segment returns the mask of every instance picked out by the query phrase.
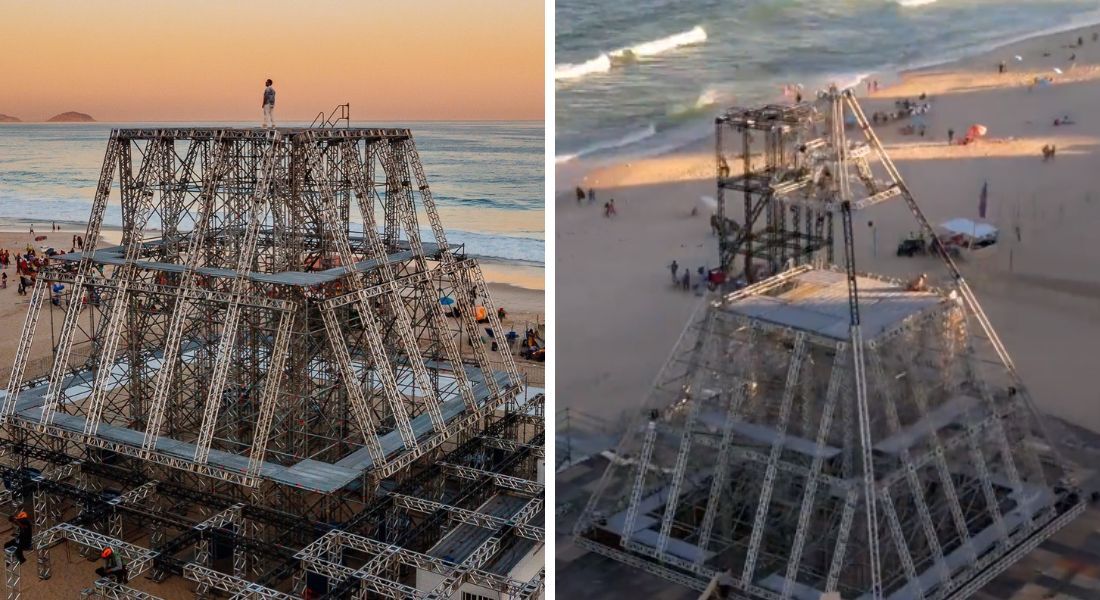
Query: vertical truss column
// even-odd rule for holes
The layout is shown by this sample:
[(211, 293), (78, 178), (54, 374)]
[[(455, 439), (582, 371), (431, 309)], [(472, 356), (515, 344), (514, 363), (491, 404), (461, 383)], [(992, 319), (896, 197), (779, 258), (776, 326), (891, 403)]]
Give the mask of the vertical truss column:
[[(900, 452), (909, 489), (917, 509), (920, 523), (928, 545), (935, 559), (941, 583), (946, 585), (950, 579), (950, 571), (946, 563), (932, 516), (924, 497), (924, 489), (920, 482), (908, 446), (902, 446)], [(871, 342), (871, 367), (877, 386), (882, 392), (886, 411), (887, 421), (891, 435), (897, 434), (902, 428), (892, 388), (895, 384), (885, 375), (880, 354), (875, 345)], [(907, 569), (912, 566), (912, 560), (904, 536), (897, 538), (901, 530), (887, 483), (881, 487), (890, 527), (899, 546), (897, 551), (904, 561), (908, 560)]]
[(637, 463), (637, 470), (632, 489), (628, 509), (624, 521), (624, 527), (621, 538), (621, 546), (626, 547), (630, 544), (644, 490), (646, 473), (648, 471), (657, 435), (657, 429), (655, 420), (650, 420), (647, 426), (642, 451)]
[(666, 550), (679, 501), (680, 491), (686, 473), (688, 459), (690, 455), (697, 420), (704, 400), (703, 391), (704, 378), (711, 368), (709, 358), (715, 349), (711, 342), (717, 338), (714, 331), (717, 315), (716, 311), (708, 311), (698, 340), (692, 367), (694, 375), (689, 387), (685, 392), (691, 395), (691, 404), (681, 437), (673, 473), (673, 477), (655, 549), (658, 556), (663, 555)]
[(231, 300), (227, 308), (216, 358), (206, 398), (194, 456), (195, 462), (203, 464), (207, 462), (221, 404), (221, 398), (236, 342), (236, 333), (240, 322), (241, 300), (248, 284), (246, 276), (255, 260), (259, 230), (264, 219), (263, 215), (274, 189), (273, 173), (277, 156), (282, 146), (281, 133), (276, 130), (270, 139), (264, 155), (262, 170), (249, 206), (250, 222), (240, 246), (241, 252), (236, 264), (235, 274), (231, 286)]
[[(378, 425), (373, 418), (370, 406), (353, 366), (336, 317), (331, 306), (322, 303), (320, 310), (329, 342), (348, 393), (350, 405), (364, 439), (364, 443), (372, 459), (372, 463), (379, 469), (386, 464), (385, 454), (378, 440)], [(411, 439), (415, 442), (415, 438), (407, 420), (397, 422), (402, 440)]]
[(19, 571), (20, 563), (15, 555), (15, 550), (12, 548), (5, 548), (5, 581), (8, 592), (7, 596), (8, 600), (20, 600), (21, 596)]
[(788, 368), (785, 386), (781, 403), (776, 434), (769, 453), (767, 467), (747, 552), (741, 579), (744, 586), (752, 585), (759, 547), (762, 540), (771, 501), (775, 478), (784, 442), (793, 400), (806, 350), (806, 335), (800, 331), (795, 338), (793, 351)]
[[(815, 442), (816, 450), (805, 489), (803, 493), (796, 531), (783, 585), (781, 596), (784, 600), (790, 598), (799, 573), (799, 568), (813, 511), (820, 474), (824, 463), (825, 449), (845, 371), (841, 357), (844, 353), (846, 344), (840, 341), (835, 347), (835, 358), (828, 385), (824, 404)], [(827, 588), (826, 592), (836, 591)]]
[(146, 454), (155, 450), (165, 416), (171, 388), (180, 356), (183, 332), (192, 311), (192, 301), (200, 295), (196, 285), (196, 269), (202, 261), (200, 251), (204, 243), (208, 226), (215, 210), (213, 200), (222, 177), (227, 173), (232, 155), (230, 143), (225, 141), (221, 131), (215, 135), (212, 163), (207, 163), (203, 172), (202, 189), (197, 201), (199, 214), (192, 231), (187, 253), (188, 259), (184, 273), (180, 277), (180, 293), (176, 300), (167, 329), (161, 367), (158, 371), (142, 445)]
[(252, 446), (249, 455), (248, 476), (254, 479), (258, 476), (265, 457), (275, 411), (276, 403), (285, 369), (286, 358), (288, 353), (290, 337), (293, 329), (294, 313), (287, 309), (280, 314), (271, 360), (268, 369), (255, 426)]
[[(131, 205), (134, 230), (130, 232), (122, 266), (118, 268), (115, 279), (118, 283), (112, 298), (110, 313), (102, 337), (96, 375), (91, 391), (83, 431), (86, 436), (96, 436), (101, 419), (110, 379), (114, 376), (115, 361), (119, 342), (129, 310), (131, 285), (138, 274), (135, 264), (142, 252), (143, 233), (154, 211), (153, 200), (154, 194), (150, 187), (150, 179), (154, 176), (162, 154), (171, 152), (167, 142), (159, 138), (149, 143), (136, 181), (125, 172), (120, 179), (120, 186), (124, 201)], [(52, 417), (43, 412), (42, 419), (44, 423), (52, 421)]]
[[(416, 182), (436, 241), (440, 247), (441, 259), (445, 269), (450, 269), (452, 273), (455, 260), (447, 241), (446, 233), (443, 227), (417, 151), (411, 139), (405, 141), (406, 152), (416, 178)], [(479, 292), (484, 299), (490, 325), (498, 336), (503, 330), (480, 271), (476, 267), (472, 269)], [(505, 367), (514, 386), (523, 385), (510, 350), (501, 353)], [(491, 389), (495, 389), (495, 382), (487, 382)], [(464, 313), (470, 319), (474, 318), (472, 313)], [(487, 379), (492, 379), (491, 375), (487, 374)]]
[(3, 407), (2, 415), (5, 420), (15, 412), (22, 382), (38, 322), (44, 305), (47, 284), (45, 278), (37, 278), (28, 304), (28, 310), (17, 349)]
[[(362, 274), (354, 269), (354, 258), (346, 232), (340, 225), (335, 196), (323, 176), (321, 154), (317, 144), (310, 144), (307, 150), (309, 164), (321, 188), (324, 218), (343, 263), (351, 266), (349, 276), (359, 300), (354, 305), (365, 330), (365, 336), (374, 365), (374, 371), (382, 382), (390, 402), (395, 419), (407, 421), (408, 416), (403, 404), (390, 359), (385, 347), (383, 335), (373, 311)], [(429, 379), (407, 315), (395, 283), (391, 280), (387, 286), (393, 297), (388, 303), (395, 312), (394, 328), (404, 348), (417, 385), (424, 392), (424, 407), (437, 431), (442, 431), (444, 423), (433, 388)], [(409, 437), (404, 440), (406, 447), (412, 450), (418, 449), (415, 437), (409, 427)], [(415, 392), (410, 392), (409, 397), (415, 401)]]
[[(50, 510), (48, 504), (52, 499), (46, 492), (41, 485), (36, 485), (33, 494), (34, 516), (35, 528), (38, 532), (47, 530), (48, 517)], [(46, 545), (37, 549), (36, 552), (38, 575), (39, 579), (48, 580), (51, 576), (50, 546)]]
[[(343, 162), (350, 169), (356, 197), (364, 223), (364, 233), (370, 253), (379, 263), (383, 273), (383, 279), (388, 282), (401, 310), (398, 317), (407, 320), (408, 316), (397, 294), (397, 287), (385, 246), (378, 235), (374, 215), (372, 199), (373, 186), (369, 173), (365, 182), (357, 146), (349, 146), (350, 156), (346, 156)], [(466, 406), (471, 411), (477, 411), (476, 401), (464, 368), (461, 354), (453, 339), (448, 333), (448, 327), (440, 303), (433, 300), (429, 309), (432, 326), (437, 332), (449, 362), (454, 366), (453, 373)], [(411, 196), (403, 193), (401, 216), (405, 219), (405, 229), (419, 269), (426, 275), (429, 271)], [(368, 144), (366, 149), (368, 165), (373, 168), (375, 152), (383, 163), (389, 180), (393, 162), (389, 148), (380, 144)], [(430, 280), (426, 278), (419, 282), (420, 292), (430, 299), (434, 296)]]
[[(72, 290), (72, 294), (78, 298), (83, 291), (89, 277), (93, 275), (92, 258), (98, 244), (99, 234), (109, 195), (116, 161), (120, 160), (122, 154), (119, 150), (124, 146), (128, 148), (128, 141), (119, 140), (117, 130), (111, 134), (100, 175), (97, 191), (85, 236), (85, 241)], [(49, 379), (42, 410), (42, 425), (51, 424), (53, 413), (60, 399), (61, 389), (65, 376), (69, 369), (68, 364), (82, 306), (80, 301), (69, 303), (55, 349), (55, 356)], [(17, 370), (23, 368), (17, 364)]]

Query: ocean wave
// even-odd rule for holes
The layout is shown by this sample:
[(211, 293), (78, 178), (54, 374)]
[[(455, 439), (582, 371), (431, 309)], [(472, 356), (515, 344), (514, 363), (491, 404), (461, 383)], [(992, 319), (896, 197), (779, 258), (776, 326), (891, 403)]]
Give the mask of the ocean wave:
[[(545, 242), (541, 238), (510, 236), (458, 230), (448, 230), (447, 235), (447, 241), (452, 244), (463, 244), (467, 254), (476, 257), (505, 261), (526, 263), (536, 265), (543, 265), (545, 260)], [(425, 241), (434, 241), (434, 237), (430, 229), (422, 229), (422, 236)]]
[(617, 139), (601, 141), (582, 148), (572, 153), (555, 156), (555, 163), (563, 163), (598, 152), (609, 150), (635, 144), (656, 135), (657, 131), (655, 124), (651, 123), (639, 130), (631, 132)]
[(932, 4), (938, 0), (894, 0), (899, 6), (904, 7), (917, 7)]
[(586, 62), (577, 64), (567, 63), (555, 66), (555, 80), (566, 80), (577, 79), (595, 73), (601, 73), (610, 71), (612, 65), (610, 57), (604, 53)]
[(706, 87), (698, 96), (694, 102), (674, 105), (668, 112), (668, 116), (677, 119), (693, 116), (709, 111), (720, 104), (727, 102), (730, 96), (726, 91), (715, 87)]
[(609, 72), (613, 67), (628, 64), (636, 61), (640, 58), (655, 56), (680, 47), (704, 43), (707, 39), (707, 34), (701, 26), (696, 26), (690, 30), (665, 37), (600, 54), (596, 57), (582, 63), (566, 63), (555, 65), (555, 80), (575, 80), (589, 75)]
[(628, 61), (636, 58), (654, 56), (679, 47), (704, 43), (707, 39), (707, 34), (701, 26), (697, 26), (688, 31), (675, 34), (655, 40), (616, 50), (610, 53), (612, 60)]

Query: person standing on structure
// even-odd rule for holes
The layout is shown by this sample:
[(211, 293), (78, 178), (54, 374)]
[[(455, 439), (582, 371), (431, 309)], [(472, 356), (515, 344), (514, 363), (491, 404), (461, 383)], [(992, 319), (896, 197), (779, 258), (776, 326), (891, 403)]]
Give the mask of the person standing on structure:
[(267, 79), (265, 89), (263, 93), (262, 110), (263, 108), (263, 128), (271, 127), (274, 128), (275, 126), (273, 115), (275, 100), (275, 91), (272, 86), (273, 82), (271, 79)]

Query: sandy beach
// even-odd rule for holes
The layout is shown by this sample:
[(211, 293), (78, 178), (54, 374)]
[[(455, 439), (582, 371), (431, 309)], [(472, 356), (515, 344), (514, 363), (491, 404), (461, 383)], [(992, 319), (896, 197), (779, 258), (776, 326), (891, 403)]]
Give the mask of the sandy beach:
[[(1086, 379), (1100, 357), (1100, 245), (1093, 242), (1100, 223), (1100, 180), (1095, 177), (1100, 137), (1100, 42), (1091, 38), (1099, 26), (1027, 40), (952, 64), (876, 78), (895, 82), (868, 96), (862, 84), (858, 90), (865, 113), (893, 110), (895, 100), (927, 94), (933, 109), (925, 116), (926, 136), (901, 135), (902, 120), (875, 128), (929, 219), (936, 224), (955, 217), (978, 218), (978, 199), (984, 181), (989, 185), (988, 221), (1001, 228), (1001, 242), (990, 256), (961, 265), (1043, 411), (1072, 422), (1100, 431), (1100, 390)], [(624, 411), (637, 410), (701, 296), (672, 287), (667, 265), (673, 260), (692, 270), (717, 266), (717, 241), (709, 232), (708, 211), (691, 216), (701, 196), (715, 196), (713, 138), (671, 154), (614, 165), (569, 164), (559, 172), (557, 206), (557, 304), (559, 312), (558, 409), (568, 407), (615, 422)], [(938, 271), (934, 258), (896, 258), (895, 244), (916, 228), (905, 205), (897, 199), (857, 214), (857, 268), (905, 276)], [(988, 126), (988, 136), (972, 146), (947, 145), (948, 128), (960, 135), (975, 122)], [(597, 202), (577, 204), (572, 191), (575, 185), (596, 189)], [(604, 219), (602, 204), (614, 197), (618, 216)], [(1040, 150), (1047, 143), (1057, 147), (1056, 159), (1043, 162)], [(1054, 127), (1054, 119), (1069, 115), (1074, 124)], [(1036, 76), (1053, 78), (1051, 84), (1034, 86)], [(1006, 62), (1007, 73), (997, 72), (1000, 61)]]

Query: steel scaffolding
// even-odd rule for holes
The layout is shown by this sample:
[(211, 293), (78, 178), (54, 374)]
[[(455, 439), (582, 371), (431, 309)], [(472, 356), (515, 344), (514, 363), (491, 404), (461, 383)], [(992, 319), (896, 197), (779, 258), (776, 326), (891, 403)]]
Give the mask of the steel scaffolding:
[[(732, 111), (717, 120), (719, 214), (726, 224), (724, 190), (745, 190), (744, 220), (719, 232), (724, 267), (732, 271), (741, 257), (748, 282), (761, 269), (767, 276), (741, 288), (720, 290), (708, 298), (704, 316), (689, 324), (639, 419), (629, 429), (575, 528), (576, 541), (583, 547), (701, 591), (719, 574), (732, 581), (738, 598), (815, 599), (832, 592), (844, 598), (938, 599), (966, 597), (1084, 510), (1084, 500), (1007, 353), (956, 265), (939, 242), (850, 92), (831, 89), (811, 104)], [(946, 269), (941, 287), (930, 287), (857, 272), (853, 249), (852, 212), (894, 197), (902, 197)], [(743, 140), (742, 172), (732, 174), (721, 136), (732, 127)], [(832, 263), (833, 214), (839, 214), (844, 243), (843, 265)], [(752, 133), (764, 131), (763, 155), (751, 153)]]
[[(39, 577), (49, 578), (49, 548), (67, 541), (91, 547), (110, 545), (130, 564), (130, 578), (143, 571), (155, 581), (174, 575), (194, 581), (198, 598), (218, 592), (241, 598), (298, 598), (306, 587), (330, 597), (446, 597), (468, 582), (516, 598), (541, 596), (541, 576), (516, 582), (498, 568), (516, 547), (542, 551), (542, 395), (529, 393), (506, 346), (496, 357), (483, 339), (486, 328), (500, 336), (501, 326), (478, 264), (458, 245), (449, 244), (409, 130), (323, 127), (273, 130), (216, 128), (120, 129), (111, 133), (83, 249), (55, 257), (37, 278), (8, 387), (3, 393), (3, 476), (12, 505), (33, 505)], [(447, 528), (468, 527), (493, 533), (463, 558), (423, 562)], [(122, 204), (122, 244), (105, 248), (98, 239), (109, 204)], [(91, 598), (150, 598), (149, 592), (102, 579), (85, 592)], [(32, 341), (48, 335), (54, 354), (50, 372), (27, 372)], [(445, 585), (418, 591), (412, 564), (443, 578)], [(513, 514), (484, 513), (482, 506), (493, 501), (520, 505)], [(58, 311), (60, 328), (38, 331), (45, 311)], [(9, 582), (19, 574), (9, 560)]]

